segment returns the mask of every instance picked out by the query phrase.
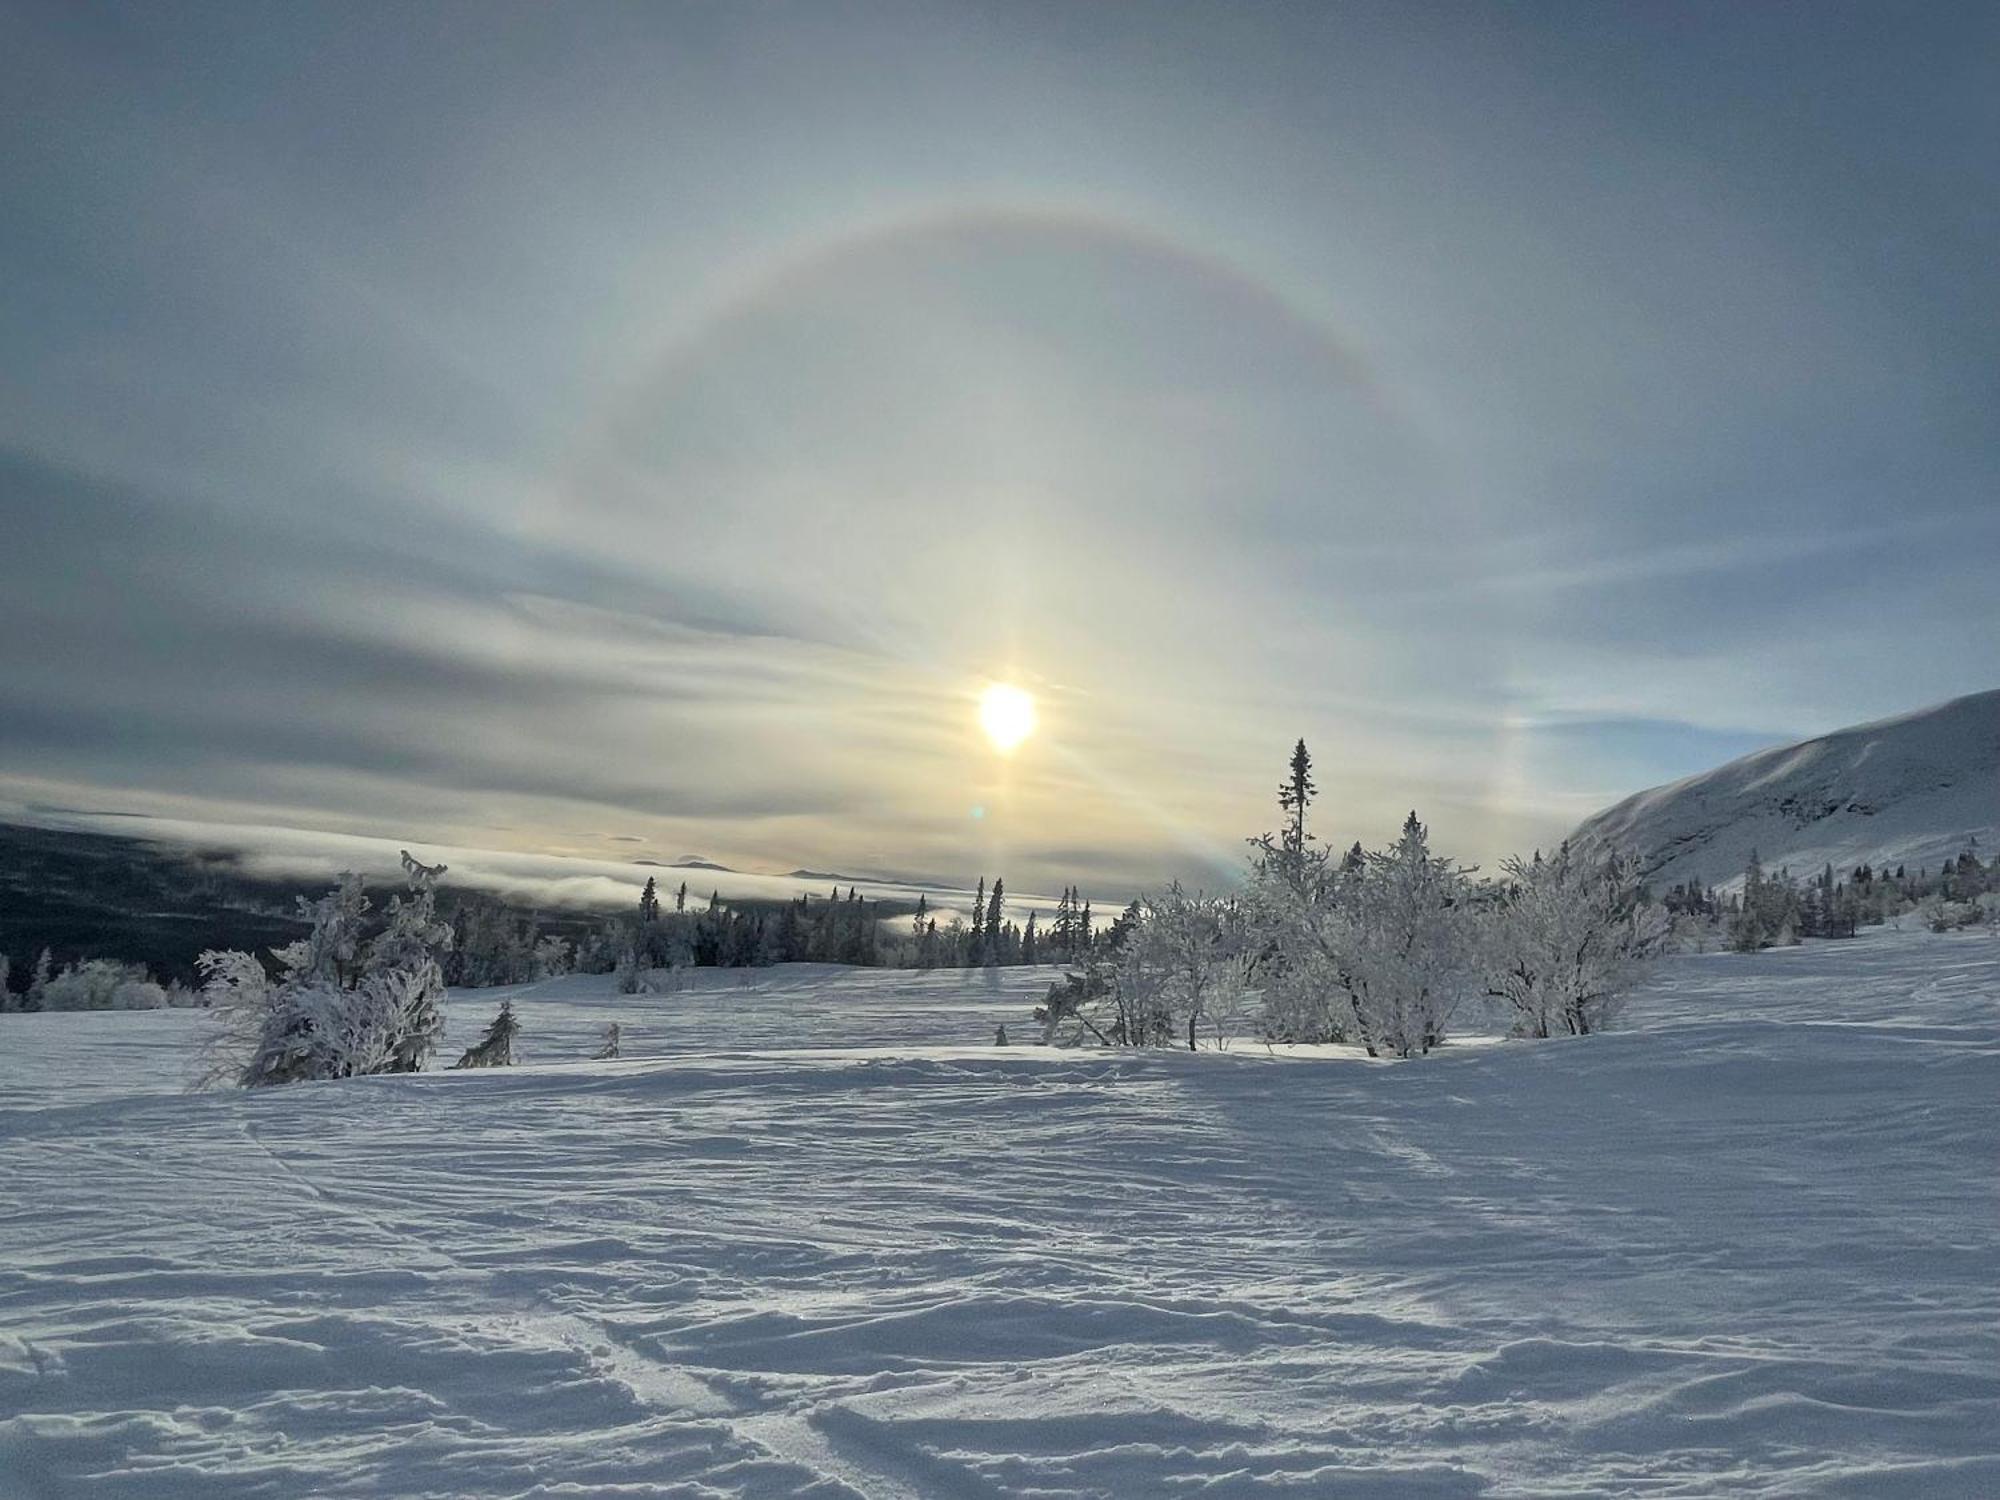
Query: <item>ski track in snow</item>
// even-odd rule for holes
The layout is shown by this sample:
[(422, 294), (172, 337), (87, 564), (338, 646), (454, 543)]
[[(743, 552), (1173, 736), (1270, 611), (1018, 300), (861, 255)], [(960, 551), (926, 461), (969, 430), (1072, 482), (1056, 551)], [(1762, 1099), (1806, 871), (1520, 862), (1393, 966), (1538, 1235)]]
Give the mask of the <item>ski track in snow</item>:
[[(1460, 1047), (1414, 1065), (1373, 1065), (1344, 1053), (1112, 1054), (986, 1045), (1002, 1020), (1020, 1042), (1048, 971), (926, 975), (813, 967), (701, 975), (682, 993), (618, 998), (601, 977), (453, 995), (457, 1047), (509, 996), (524, 1019), (524, 1067), (196, 1097), (177, 1093), (204, 1020), (186, 1012), (0, 1018), (0, 1496), (731, 1496), (948, 1500), (999, 1496), (2000, 1496), (2000, 943), (1880, 931), (1848, 944), (1669, 960), (1619, 1033), (1576, 1041)], [(626, 1060), (583, 1063), (608, 1019), (624, 1023)]]

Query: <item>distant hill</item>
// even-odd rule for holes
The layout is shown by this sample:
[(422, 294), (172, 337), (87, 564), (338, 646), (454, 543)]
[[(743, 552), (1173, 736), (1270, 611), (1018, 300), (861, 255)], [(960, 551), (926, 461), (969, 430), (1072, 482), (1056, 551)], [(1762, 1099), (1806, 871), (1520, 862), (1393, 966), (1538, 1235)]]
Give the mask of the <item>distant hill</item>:
[(1974, 842), (1983, 859), (2000, 847), (2000, 689), (1959, 698), (1937, 706), (1745, 756), (1714, 770), (1636, 794), (1585, 821), (1572, 837), (1579, 845), (1634, 850), (1656, 891), (1690, 879), (1721, 886), (1739, 878), (1754, 848), (1766, 866), (1806, 874), (1830, 863), (1843, 872), (1860, 863), (1935, 867)]
[(17, 989), (35, 954), (48, 946), (57, 965), (83, 957), (108, 956), (145, 963), (158, 977), (193, 981), (195, 956), (207, 948), (266, 949), (293, 941), (309, 928), (296, 914), (297, 883), (247, 875), (229, 852), (170, 848), (137, 838), (0, 823), (0, 953), (12, 959)]

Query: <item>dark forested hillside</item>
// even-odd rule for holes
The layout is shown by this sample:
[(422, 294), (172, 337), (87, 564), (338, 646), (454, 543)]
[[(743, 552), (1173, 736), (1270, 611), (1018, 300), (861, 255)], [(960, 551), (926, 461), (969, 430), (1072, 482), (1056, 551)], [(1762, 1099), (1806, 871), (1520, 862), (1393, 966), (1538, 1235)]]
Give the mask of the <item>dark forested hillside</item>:
[(297, 883), (248, 876), (230, 854), (175, 847), (110, 835), (0, 823), (0, 952), (10, 957), (16, 976), (24, 974), (42, 947), (50, 948), (57, 965), (77, 958), (103, 956), (144, 963), (160, 978), (193, 980), (195, 955), (209, 947), (260, 949), (290, 941), (308, 929), (292, 915)]

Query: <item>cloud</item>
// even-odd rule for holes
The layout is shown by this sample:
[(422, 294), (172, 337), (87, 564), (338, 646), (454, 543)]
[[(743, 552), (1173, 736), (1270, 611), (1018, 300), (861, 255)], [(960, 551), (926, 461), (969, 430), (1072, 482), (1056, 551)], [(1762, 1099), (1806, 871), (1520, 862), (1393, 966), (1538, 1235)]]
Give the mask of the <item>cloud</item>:
[[(15, 778), (201, 817), (567, 854), (633, 841), (771, 867), (869, 867), (1126, 890), (1225, 868), (1260, 826), (1292, 738), (1317, 749), (1330, 831), (1382, 838), (1415, 802), (1468, 859), (1559, 836), (1584, 801), (1703, 766), (1744, 733), (1807, 733), (1992, 684), (1976, 642), (1995, 631), (1992, 366), (1990, 92), (1972, 70), (1934, 70), (1957, 18), (1811, 20), (1763, 7), (1672, 30), (1520, 12), (1474, 22), (1219, 11), (1079, 19), (861, 9), (838, 19), (636, 12), (580, 30), (560, 12), (465, 29), (410, 14), (383, 31), (336, 15), (20, 12), (0, 80), (38, 126), (0, 163), (10, 287), (0, 424), (0, 755)], [(1039, 693), (1045, 731), (1003, 767), (970, 728), (969, 695), (1003, 675)], [(1923, 66), (1921, 99), (1856, 83)]]

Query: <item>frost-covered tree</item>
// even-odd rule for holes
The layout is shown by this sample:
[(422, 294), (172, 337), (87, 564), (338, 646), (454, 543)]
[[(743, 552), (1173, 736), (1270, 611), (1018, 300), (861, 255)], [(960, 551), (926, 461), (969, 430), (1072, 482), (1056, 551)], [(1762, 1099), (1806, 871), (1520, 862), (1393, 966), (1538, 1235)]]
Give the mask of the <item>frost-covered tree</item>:
[(621, 1029), (619, 1023), (613, 1022), (607, 1025), (602, 1035), (600, 1048), (593, 1056), (593, 1060), (615, 1060), (620, 1057), (621, 1043)]
[(436, 1051), (444, 1030), (442, 955), (449, 951), (452, 936), (449, 926), (438, 919), (435, 907), (435, 880), (444, 867), (427, 867), (403, 852), (407, 889), (390, 899), (385, 927), (369, 946), (367, 976), (392, 993), (399, 1008), (391, 1072), (418, 1072)]
[(1255, 979), (1262, 994), (1261, 1031), (1267, 1043), (1341, 1043), (1352, 1039), (1356, 1026), (1353, 1006), (1343, 979), (1343, 960), (1353, 937), (1342, 911), (1345, 895), (1359, 886), (1359, 868), (1330, 859), (1323, 850), (1307, 850), (1297, 862), (1269, 856), (1278, 852), (1267, 849), (1254, 866), (1244, 904), (1252, 937)]
[(1395, 845), (1385, 851), (1369, 854), (1352, 908), (1355, 920), (1347, 977), (1354, 997), (1358, 1033), (1370, 1050), (1405, 1057), (1429, 1052), (1446, 1038), (1450, 1023), (1474, 982), (1467, 918), (1465, 871), (1429, 851), (1427, 831), (1412, 810)]
[(21, 1008), (25, 1011), (41, 1011), (44, 1007), (44, 998), (47, 987), (52, 977), (52, 952), (46, 945), (40, 952), (30, 973), (28, 985), (23, 997)]
[(1176, 884), (1163, 894), (1136, 902), (1121, 942), (1107, 947), (1081, 971), (1055, 982), (1034, 1017), (1043, 1023), (1043, 1040), (1065, 1044), (1093, 1043), (1108, 1046), (1197, 1046), (1204, 1028), (1222, 1046), (1242, 1001), (1249, 962), (1240, 915), (1233, 903), (1201, 894), (1189, 895)]
[(1581, 1035), (1603, 1029), (1644, 965), (1664, 951), (1672, 931), (1672, 918), (1663, 906), (1643, 899), (1635, 861), (1621, 855), (1597, 860), (1577, 855), (1566, 842), (1551, 857), (1511, 858), (1502, 864), (1504, 881), (1497, 898), (1480, 915), (1480, 959), (1486, 994), (1507, 1003), (1517, 1035), (1542, 1038), (1557, 1034)]
[(1226, 1044), (1229, 1028), (1242, 1002), (1249, 970), (1249, 955), (1239, 911), (1232, 902), (1198, 893), (1190, 896), (1176, 882), (1162, 895), (1144, 900), (1145, 919), (1132, 945), (1136, 955), (1141, 956), (1157, 989), (1151, 1004), (1169, 1022), (1176, 1036), (1184, 1035), (1189, 1050), (1196, 1050), (1199, 1030), (1207, 1026), (1218, 1046)]
[(210, 951), (200, 956), (207, 999), (220, 1015), (218, 1066), (247, 1086), (419, 1070), (435, 1052), (442, 1031), (444, 987), (440, 960), (451, 944), (451, 929), (436, 916), (434, 882), (442, 867), (425, 866), (404, 851), (406, 891), (391, 899), (379, 932), (368, 933), (369, 902), (358, 876), (345, 875), (330, 894), (299, 906), (312, 927), (305, 937), (272, 952), (279, 974), (272, 980), (249, 954)]
[(144, 966), (107, 959), (87, 959), (67, 965), (60, 973), (41, 981), (38, 997), (39, 1008), (52, 1011), (156, 1009), (168, 1003), (165, 990), (152, 980)]
[(533, 978), (539, 980), (562, 976), (572, 972), (571, 946), (568, 940), (549, 933), (540, 937), (533, 951)]
[(1427, 831), (1412, 812), (1397, 843), (1385, 851), (1362, 853), (1358, 845), (1338, 862), (1310, 857), (1297, 866), (1267, 864), (1253, 880), (1252, 907), (1264, 944), (1263, 957), (1276, 954), (1274, 981), (1266, 983), (1266, 1032), (1276, 1040), (1357, 1040), (1371, 1055), (1405, 1057), (1427, 1053), (1441, 1043), (1476, 977), (1467, 918), (1467, 872), (1430, 853)]
[(519, 1026), (509, 1001), (503, 1001), (497, 1013), (479, 1042), (464, 1051), (453, 1066), (458, 1069), (509, 1066), (515, 1063), (514, 1045), (519, 1033)]

